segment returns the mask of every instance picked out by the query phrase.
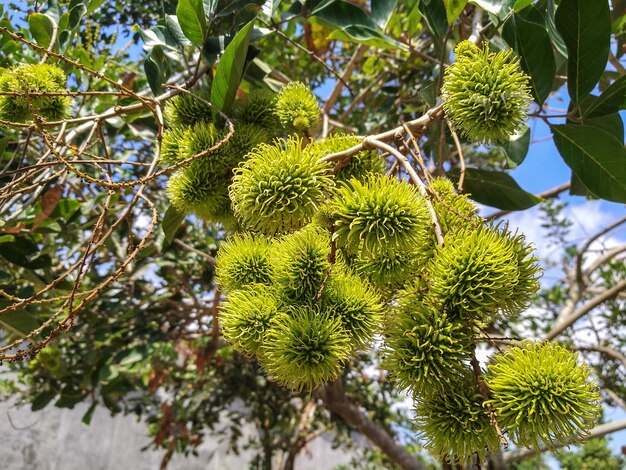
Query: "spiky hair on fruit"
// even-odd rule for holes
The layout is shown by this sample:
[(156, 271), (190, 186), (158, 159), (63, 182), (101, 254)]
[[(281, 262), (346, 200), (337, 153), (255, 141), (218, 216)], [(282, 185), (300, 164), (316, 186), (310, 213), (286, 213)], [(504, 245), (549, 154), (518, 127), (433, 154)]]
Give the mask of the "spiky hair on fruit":
[[(209, 122), (198, 122), (192, 126), (188, 127), (179, 142), (178, 162), (201, 153), (217, 145), (224, 137), (222, 131), (218, 130), (214, 124)], [(231, 168), (231, 162), (226, 151), (227, 149), (227, 143), (199, 158), (202, 162), (207, 171), (211, 171), (215, 173), (222, 173)]]
[(488, 47), (481, 48), (465, 40), (456, 47), (456, 59), (452, 65), (445, 70), (442, 92), (444, 109), (447, 119), (469, 140), (482, 143), (502, 143), (508, 141), (511, 135), (520, 129), (526, 118), (530, 99), (529, 78), (521, 69), (518, 57), (513, 59), (513, 50), (507, 50), (494, 53), (489, 51)]
[(180, 145), (188, 128), (178, 126), (167, 130), (163, 134), (160, 157), (162, 162), (168, 165), (173, 165), (181, 161), (180, 156)]
[(187, 93), (183, 93), (174, 97), (168, 101), (165, 107), (164, 114), (167, 123), (169, 127), (184, 126), (191, 126), (200, 122), (208, 122), (212, 121), (212, 111), (210, 106), (202, 101), (210, 101), (210, 92), (205, 90), (194, 90), (192, 95)]
[(352, 349), (357, 350), (369, 346), (381, 323), (383, 308), (379, 297), (372, 288), (362, 281), (358, 276), (352, 275), (342, 270), (340, 266), (334, 266), (332, 274), (323, 292), (322, 300), (322, 308), (333, 316), (340, 318), (344, 328), (350, 338)]
[(263, 236), (244, 232), (233, 236), (221, 244), (216, 259), (216, 279), (218, 284), (224, 291), (229, 292), (254, 284), (271, 285), (273, 270), (271, 256), (272, 242)]
[(271, 289), (267, 285), (261, 284), (252, 284), (242, 289), (231, 292), (222, 306), (220, 313), (220, 322), (224, 338), (236, 349), (250, 356), (258, 355), (264, 341), (265, 335), (270, 326), (273, 319), (277, 314), (280, 308), (280, 301)]
[(276, 114), (276, 103), (277, 99), (276, 94), (271, 91), (262, 89), (252, 91), (243, 98), (235, 102), (233, 114), (234, 119), (240, 123), (254, 125), (264, 128), (271, 133), (275, 133), (281, 125)]
[(233, 168), (240, 164), (251, 150), (259, 144), (267, 142), (269, 135), (266, 129), (257, 125), (238, 123), (235, 127), (235, 132), (226, 144), (222, 153), (224, 155), (225, 163), (228, 167)]
[[(341, 167), (335, 174), (336, 181), (347, 181), (353, 178), (361, 180), (367, 177), (370, 173), (381, 174), (385, 172), (386, 168), (385, 160), (376, 151), (370, 150), (366, 150), (357, 153), (350, 158), (345, 166)], [(356, 135), (348, 134), (334, 134), (322, 140), (310, 144), (309, 151), (317, 153), (321, 159), (328, 155), (346, 150), (362, 142)]]
[(295, 390), (312, 390), (327, 382), (337, 378), (350, 353), (350, 340), (343, 327), (340, 319), (309, 305), (294, 306), (276, 316), (272, 325), (267, 332), (261, 355), (261, 363), (271, 377), (280, 384)]
[(351, 265), (359, 275), (365, 278), (374, 286), (383, 292), (393, 291), (400, 288), (416, 276), (423, 263), (423, 254), (419, 251), (414, 251), (385, 252), (372, 256), (365, 256), (361, 255), (357, 256), (352, 260)]
[(11, 95), (0, 95), (0, 120), (23, 123), (32, 120), (35, 114), (48, 121), (56, 121), (66, 117), (72, 102), (72, 98), (68, 96), (55, 96), (33, 95), (29, 93), (62, 93), (67, 92), (66, 83), (66, 75), (59, 67), (48, 64), (34, 64), (19, 66), (15, 68), (2, 71), (0, 75), (0, 93), (19, 93), (21, 96)]
[(429, 186), (430, 191), (435, 194), (432, 200), (439, 224), (444, 234), (450, 231), (456, 230), (462, 227), (472, 224), (477, 225), (483, 221), (477, 216), (477, 210), (475, 204), (465, 195), (456, 193), (453, 182), (444, 177), (438, 177), (433, 179)]
[(440, 392), (424, 395), (417, 400), (415, 410), (417, 427), (423, 435), (426, 441), (426, 446), (432, 453), (449, 462), (464, 463), (476, 453), (481, 461), (484, 461), (487, 455), (493, 455), (499, 448), (499, 439), (486, 411), (483, 399), (473, 375), (468, 372), (461, 376), (457, 382)]
[(271, 235), (291, 232), (307, 224), (320, 206), (333, 185), (332, 177), (326, 173), (328, 166), (319, 162), (315, 155), (302, 149), (302, 140), (291, 136), (288, 140), (278, 139), (272, 145), (261, 144), (248, 153), (246, 160), (236, 170), (230, 190), (230, 194), (235, 214), (240, 222), (245, 228)]
[(276, 107), (276, 113), (283, 127), (289, 132), (303, 132), (313, 127), (319, 120), (321, 112), (317, 99), (309, 88), (301, 82), (292, 82), (283, 87), (277, 96)]
[(413, 187), (394, 178), (381, 175), (371, 175), (363, 182), (352, 179), (340, 189), (333, 203), (334, 232), (339, 246), (351, 252), (361, 251), (366, 256), (390, 252), (411, 250), (428, 236), (430, 225), (425, 202)]
[(275, 280), (284, 295), (292, 301), (300, 301), (313, 300), (317, 294), (329, 272), (330, 267), (329, 256), (331, 251), (330, 246), (330, 236), (327, 232), (313, 225), (309, 225), (301, 230), (283, 237), (275, 246), (274, 252)]
[(453, 386), (459, 375), (463, 373), (471, 357), (471, 331), (468, 325), (452, 318), (443, 310), (425, 301), (422, 292), (408, 292), (400, 297), (399, 304), (390, 313), (386, 331), (383, 367), (390, 371), (398, 387), (403, 390), (409, 390), (414, 394), (419, 395), (427, 391), (438, 393)]
[(554, 342), (533, 343), (527, 341), (520, 347), (513, 347), (503, 353), (497, 354), (490, 363), (485, 379), (492, 396), (491, 402), (497, 414), (499, 424), (508, 429), (512, 441), (519, 446), (540, 448), (541, 441), (550, 448), (554, 447), (553, 440), (565, 444), (574, 441), (580, 441), (594, 425), (600, 414), (600, 397), (596, 387), (589, 379), (590, 370), (586, 364), (578, 364), (577, 354)]
[(493, 318), (495, 313), (517, 313), (508, 311), (508, 307), (516, 303), (512, 297), (520, 294), (515, 290), (519, 277), (519, 260), (506, 233), (497, 228), (482, 225), (477, 227), (467, 227), (457, 231), (448, 233), (444, 238), (444, 245), (438, 247), (427, 269), (428, 281), (431, 301), (441, 302), (452, 315), (467, 320), (482, 322)]
[(203, 159), (199, 159), (180, 169), (172, 175), (167, 184), (166, 192), (173, 206), (179, 211), (186, 214), (194, 214), (210, 222), (217, 222), (214, 218), (215, 214), (223, 213), (225, 209), (229, 207), (230, 201), (228, 197), (228, 174), (224, 172), (215, 172), (214, 168)]

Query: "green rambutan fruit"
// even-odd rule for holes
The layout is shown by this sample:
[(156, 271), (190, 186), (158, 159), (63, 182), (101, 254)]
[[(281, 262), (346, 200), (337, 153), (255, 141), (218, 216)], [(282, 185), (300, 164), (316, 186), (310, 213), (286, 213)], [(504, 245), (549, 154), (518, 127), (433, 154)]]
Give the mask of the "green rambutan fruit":
[(180, 127), (175, 127), (165, 131), (163, 134), (161, 152), (161, 161), (168, 165), (173, 165), (181, 161), (180, 154), (180, 145), (188, 128)]
[(499, 448), (499, 440), (496, 432), (490, 421), (474, 376), (468, 372), (461, 376), (458, 381), (447, 387), (442, 391), (425, 395), (419, 398), (416, 403), (415, 410), (417, 427), (421, 432), (426, 441), (426, 447), (435, 455), (450, 462), (464, 463), (476, 453), (482, 462), (489, 455), (493, 455)]
[(539, 265), (539, 258), (534, 255), (534, 246), (525, 242), (525, 235), (518, 233), (512, 234), (505, 228), (502, 232), (508, 239), (517, 261), (517, 281), (513, 287), (512, 295), (506, 299), (504, 310), (510, 315), (517, 315), (527, 309), (531, 304), (533, 299), (540, 288), (539, 279), (542, 273), (542, 269)]
[(254, 284), (263, 284), (267, 286), (272, 284), (272, 276), (273, 270), (271, 256), (272, 243), (262, 235), (247, 233), (242, 233), (234, 236), (221, 243), (217, 256), (216, 273), (216, 279), (218, 284), (224, 291), (229, 292)]
[(350, 352), (350, 340), (343, 328), (341, 319), (319, 310), (314, 307), (305, 305), (291, 308), (277, 315), (272, 325), (267, 331), (263, 345), (260, 363), (275, 381), (294, 390), (311, 390), (337, 378), (343, 365), (348, 359)]
[(281, 139), (276, 140), (273, 145), (261, 144), (248, 153), (245, 161), (236, 170), (230, 190), (230, 195), (236, 217), (244, 227), (270, 235), (291, 232), (307, 224), (320, 206), (333, 185), (332, 177), (326, 173), (328, 168), (324, 163), (320, 163), (315, 155), (302, 149), (301, 139), (291, 137), (287, 140)]
[(228, 196), (228, 179), (229, 175), (223, 172), (215, 173), (213, 168), (203, 159), (199, 159), (180, 169), (173, 174), (167, 183), (166, 192), (171, 202), (178, 211), (186, 214), (191, 213), (211, 222), (213, 215), (224, 211), (230, 204)]
[(199, 97), (186, 93), (183, 93), (174, 97), (168, 101), (165, 107), (164, 114), (167, 123), (169, 127), (184, 126), (190, 126), (202, 122), (208, 122), (212, 121), (212, 111), (210, 106), (198, 99), (198, 97), (210, 102), (210, 92), (203, 90), (193, 91), (193, 93)]
[(503, 353), (497, 354), (492, 360), (485, 378), (491, 392), (491, 402), (497, 414), (499, 424), (508, 429), (512, 441), (519, 446), (540, 448), (540, 441), (552, 449), (554, 440), (564, 444), (573, 441), (580, 441), (594, 425), (600, 414), (600, 396), (595, 385), (589, 381), (590, 370), (586, 364), (578, 364), (577, 355), (559, 344), (552, 342), (536, 343), (526, 342), (520, 347), (513, 347)]
[[(336, 181), (347, 181), (353, 178), (360, 180), (365, 179), (370, 173), (379, 174), (383, 174), (386, 169), (386, 164), (384, 159), (376, 151), (370, 150), (366, 150), (353, 155), (345, 166), (339, 169), (335, 174)], [(323, 140), (312, 143), (309, 147), (309, 151), (317, 153), (320, 159), (328, 155), (346, 150), (362, 142), (356, 135), (346, 134), (335, 134)]]
[(29, 93), (62, 93), (67, 92), (66, 83), (66, 75), (59, 67), (48, 64), (33, 64), (31, 65), (24, 65), (0, 72), (0, 93), (20, 93), (24, 96), (0, 96), (0, 120), (22, 123), (33, 120), (33, 113), (48, 121), (57, 121), (66, 117), (73, 100), (70, 96), (53, 96), (29, 95)]
[(366, 256), (397, 251), (405, 251), (415, 249), (415, 245), (422, 243), (427, 239), (430, 228), (430, 222), (424, 201), (413, 187), (394, 178), (380, 175), (370, 175), (364, 182), (352, 179), (340, 189), (333, 203), (334, 231), (339, 246), (353, 253), (360, 251)]
[(444, 177), (433, 178), (430, 188), (437, 196), (432, 201), (437, 217), (439, 223), (444, 234), (450, 231), (457, 230), (474, 222), (479, 224), (482, 220), (478, 218), (475, 204), (465, 195), (456, 193), (453, 183), (448, 179)]
[(275, 245), (274, 252), (275, 278), (277, 284), (285, 296), (294, 301), (300, 301), (313, 300), (320, 289), (324, 280), (328, 275), (330, 268), (329, 256), (330, 252), (330, 234), (312, 224), (300, 230), (285, 236)]
[(351, 265), (357, 273), (365, 278), (374, 286), (383, 292), (392, 291), (401, 287), (410, 280), (416, 278), (423, 263), (423, 255), (418, 251), (399, 251), (397, 252), (384, 252), (374, 256), (358, 256), (352, 261)]
[(238, 123), (258, 126), (263, 128), (270, 133), (276, 133), (280, 126), (280, 122), (276, 113), (276, 103), (277, 99), (276, 94), (271, 91), (259, 89), (251, 92), (244, 98), (235, 102), (233, 117)]
[(383, 308), (380, 298), (373, 289), (356, 276), (343, 271), (340, 266), (335, 266), (326, 286), (323, 292), (322, 301), (322, 308), (333, 316), (340, 318), (343, 326), (351, 341), (351, 345), (354, 350), (366, 348), (370, 344), (381, 323)]
[(445, 70), (442, 92), (446, 117), (469, 140), (484, 143), (502, 143), (508, 141), (511, 135), (520, 129), (525, 120), (531, 98), (529, 84), (529, 78), (521, 69), (518, 58), (513, 58), (513, 51), (509, 50), (492, 53), (487, 46), (481, 48), (465, 41), (457, 45), (455, 62)]
[(272, 320), (278, 313), (280, 306), (280, 301), (269, 287), (264, 284), (253, 284), (241, 289), (230, 292), (220, 311), (220, 322), (224, 338), (236, 349), (250, 356), (257, 355), (260, 351), (267, 331), (271, 325)]
[(391, 372), (398, 387), (404, 390), (410, 390), (417, 396), (429, 390), (436, 394), (452, 386), (459, 375), (463, 373), (471, 357), (471, 332), (468, 325), (452, 318), (439, 308), (424, 301), (422, 292), (410, 292), (400, 298), (398, 306), (390, 313), (385, 338), (385, 358), (382, 365)]
[[(206, 122), (199, 122), (187, 129), (179, 142), (178, 162), (205, 151), (219, 143), (224, 137), (223, 133), (215, 127), (214, 123)], [(222, 173), (231, 168), (230, 164), (232, 163), (228, 157), (227, 148), (227, 143), (200, 158), (196, 161), (201, 161), (206, 170), (218, 173)]]
[(226, 144), (222, 153), (228, 167), (233, 168), (240, 164), (251, 150), (259, 144), (267, 142), (269, 135), (266, 129), (257, 125), (251, 124), (242, 124), (235, 125), (235, 132)]
[(428, 265), (428, 281), (431, 300), (442, 303), (451, 315), (461, 319), (483, 321), (492, 317), (499, 310), (504, 309), (513, 294), (518, 275), (518, 261), (509, 241), (500, 231), (482, 225), (476, 228), (469, 227), (447, 234), (444, 239), (444, 245), (437, 247), (434, 257)]
[(276, 104), (276, 113), (283, 127), (289, 132), (303, 132), (313, 127), (319, 120), (321, 112), (317, 99), (309, 88), (301, 82), (293, 82), (284, 86), (278, 94)]

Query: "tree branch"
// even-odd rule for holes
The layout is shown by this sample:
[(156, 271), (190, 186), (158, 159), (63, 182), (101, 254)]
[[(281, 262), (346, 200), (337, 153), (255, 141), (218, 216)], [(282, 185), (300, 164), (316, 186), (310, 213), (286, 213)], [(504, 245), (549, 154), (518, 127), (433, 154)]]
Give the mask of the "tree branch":
[[(587, 437), (589, 439), (600, 437), (619, 431), (626, 428), (626, 419), (616, 421), (600, 425), (592, 429)], [(508, 451), (503, 454), (503, 461), (509, 463), (523, 459), (523, 458), (547, 451), (548, 447), (543, 443), (538, 449), (521, 449), (513, 451)], [(573, 443), (571, 440), (564, 443), (553, 441), (551, 445), (552, 448), (560, 448)]]
[(319, 394), (326, 408), (342, 417), (346, 422), (364, 435), (397, 465), (404, 470), (426, 470), (424, 466), (412, 455), (403, 447), (399, 444), (383, 429), (378, 426), (372, 421), (355, 405), (346, 396), (342, 387), (341, 379), (339, 379), (319, 389)]

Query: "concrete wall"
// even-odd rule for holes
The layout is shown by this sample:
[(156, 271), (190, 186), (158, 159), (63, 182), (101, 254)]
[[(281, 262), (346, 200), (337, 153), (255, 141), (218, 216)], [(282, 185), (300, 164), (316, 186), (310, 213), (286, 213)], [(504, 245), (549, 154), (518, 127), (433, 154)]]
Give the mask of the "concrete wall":
[[(91, 424), (87, 426), (80, 422), (87, 406), (79, 406), (73, 410), (49, 407), (33, 414), (27, 407), (17, 408), (6, 402), (0, 402), (0, 470), (158, 470), (163, 451), (140, 451), (150, 442), (145, 425), (132, 416), (121, 416), (111, 417), (108, 411), (102, 407), (96, 408)], [(228, 442), (222, 444), (216, 439), (208, 439), (199, 447), (199, 457), (175, 456), (170, 463), (168, 470), (246, 470), (249, 454), (244, 453), (240, 456), (226, 453)], [(310, 443), (306, 450), (299, 455), (295, 465), (298, 470), (329, 470), (340, 464), (348, 464), (351, 455), (331, 449), (328, 440), (322, 437)], [(253, 432), (251, 427), (244, 430), (244, 434)]]

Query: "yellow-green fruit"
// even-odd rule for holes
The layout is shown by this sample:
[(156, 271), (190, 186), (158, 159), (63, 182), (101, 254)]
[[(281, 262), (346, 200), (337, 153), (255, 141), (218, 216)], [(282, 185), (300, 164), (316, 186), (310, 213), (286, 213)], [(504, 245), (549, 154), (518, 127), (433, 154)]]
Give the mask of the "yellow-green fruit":
[[(22, 123), (33, 120), (34, 114), (48, 121), (57, 121), (66, 117), (73, 100), (68, 96), (50, 96), (34, 95), (30, 93), (66, 93), (66, 75), (61, 69), (53, 65), (45, 64), (36, 64), (32, 65), (24, 65), (11, 69), (2, 71), (0, 75), (0, 120)], [(19, 96), (11, 95), (1, 95), (3, 93), (19, 93)]]
[(294, 390), (312, 390), (328, 382), (337, 378), (350, 353), (350, 340), (342, 326), (341, 320), (325, 312), (321, 312), (313, 306), (302, 305), (290, 308), (276, 316), (272, 325), (267, 331), (261, 354), (261, 364), (275, 381)]
[(203, 159), (199, 159), (180, 169), (168, 181), (166, 192), (171, 202), (177, 210), (185, 214), (192, 213), (208, 221), (213, 221), (214, 216), (223, 212), (231, 204), (228, 195), (228, 183), (229, 173), (221, 172), (216, 172), (210, 163)]
[(425, 395), (417, 399), (415, 410), (417, 427), (421, 432), (426, 442), (426, 447), (435, 455), (447, 461), (463, 464), (475, 454), (479, 456), (479, 461), (484, 461), (487, 455), (493, 455), (499, 448), (499, 442), (495, 429), (490, 423), (489, 417), (485, 408), (483, 398), (479, 390), (474, 377), (469, 372), (459, 377), (457, 382), (439, 392)]
[(231, 168), (235, 167), (245, 160), (248, 153), (258, 145), (267, 141), (269, 136), (268, 132), (265, 128), (252, 124), (244, 124), (236, 124), (234, 133), (226, 144), (222, 153), (226, 165)]
[(445, 70), (442, 94), (446, 116), (461, 133), (471, 141), (490, 143), (502, 143), (508, 141), (511, 135), (520, 129), (525, 121), (530, 99), (529, 78), (521, 69), (518, 58), (513, 58), (513, 51), (509, 50), (492, 53), (487, 47), (481, 48), (464, 40), (457, 46), (455, 62)]
[(167, 125), (172, 127), (181, 126), (190, 126), (202, 122), (210, 122), (212, 119), (212, 112), (211, 107), (201, 100), (210, 101), (210, 92), (203, 90), (193, 90), (194, 95), (183, 93), (176, 96), (167, 102), (164, 113)]
[(276, 104), (276, 113), (281, 123), (287, 132), (303, 132), (313, 127), (319, 120), (321, 112), (319, 105), (316, 98), (308, 87), (300, 82), (292, 82), (287, 85), (279, 92)]
[(174, 127), (174, 128), (166, 130), (163, 135), (162, 141), (161, 154), (160, 154), (162, 162), (168, 165), (173, 165), (181, 161), (180, 154), (180, 145), (188, 128), (182, 127)]
[(379, 297), (374, 290), (357, 276), (345, 272), (342, 265), (335, 265), (331, 275), (323, 291), (323, 295), (321, 299), (323, 310), (340, 319), (344, 328), (350, 339), (352, 349), (358, 350), (368, 347), (380, 326), (383, 308)]
[(539, 448), (542, 442), (552, 448), (554, 440), (563, 444), (579, 441), (585, 437), (600, 415), (600, 396), (595, 385), (589, 379), (590, 371), (586, 364), (578, 364), (577, 355), (559, 344), (550, 342), (540, 343), (527, 342), (521, 347), (514, 347), (494, 357), (485, 378), (492, 395), (491, 402), (497, 414), (499, 424), (509, 430), (512, 441), (518, 446)]
[(250, 93), (244, 98), (235, 102), (233, 117), (238, 123), (258, 126), (263, 128), (270, 133), (276, 133), (281, 124), (276, 113), (276, 95), (272, 92), (268, 90), (255, 90)]
[(364, 256), (374, 256), (384, 253), (413, 250), (429, 236), (430, 224), (424, 201), (413, 187), (406, 183), (390, 177), (370, 174), (364, 182), (352, 179), (340, 189), (333, 203), (334, 232), (339, 246), (353, 253), (362, 252)]
[(252, 284), (242, 289), (231, 292), (224, 303), (220, 312), (220, 322), (224, 338), (238, 350), (248, 355), (253, 356), (258, 354), (265, 339), (265, 335), (280, 307), (280, 301), (265, 284)]
[(273, 270), (271, 255), (271, 243), (265, 236), (246, 233), (241, 233), (230, 238), (221, 244), (217, 257), (216, 275), (218, 284), (224, 291), (229, 292), (243, 288), (253, 284), (271, 285)]
[[(201, 122), (187, 128), (179, 142), (178, 147), (178, 158), (176, 162), (181, 161), (204, 152), (217, 146), (223, 140), (224, 136), (223, 132), (217, 129), (213, 123)], [(231, 169), (231, 163), (226, 152), (227, 148), (227, 143), (225, 143), (195, 160), (203, 162), (203, 167), (208, 171), (222, 174), (226, 171)]]
[(302, 140), (291, 137), (287, 140), (278, 139), (271, 145), (261, 144), (248, 153), (245, 161), (236, 169), (230, 189), (230, 195), (236, 217), (245, 228), (271, 235), (291, 232), (300, 228), (307, 224), (323, 203), (333, 185), (332, 177), (327, 174), (327, 165), (318, 162), (316, 156), (302, 149)]

